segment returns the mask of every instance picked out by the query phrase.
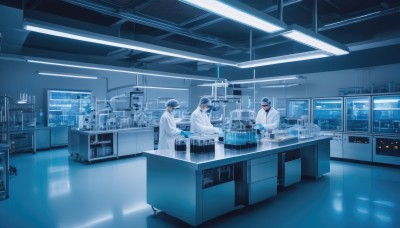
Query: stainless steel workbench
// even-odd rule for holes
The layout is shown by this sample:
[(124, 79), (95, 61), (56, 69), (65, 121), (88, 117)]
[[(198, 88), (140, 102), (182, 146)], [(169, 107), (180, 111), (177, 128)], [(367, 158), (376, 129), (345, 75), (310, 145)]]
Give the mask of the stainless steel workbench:
[[(277, 194), (277, 180), (278, 158), (279, 154), (296, 150), (301, 153), (301, 175), (317, 178), (330, 171), (329, 159), (330, 155), (330, 137), (320, 135), (320, 137), (304, 140), (280, 146), (264, 142), (254, 148), (243, 150), (235, 150), (225, 149), (222, 143), (216, 144), (214, 153), (197, 154), (172, 150), (160, 150), (146, 151), (142, 153), (147, 159), (147, 203), (155, 208), (159, 209), (192, 225), (197, 225), (245, 205), (249, 205), (269, 198)], [(213, 182), (212, 176), (220, 179)]]
[(132, 128), (95, 131), (85, 131), (73, 129), (70, 129), (68, 138), (69, 142), (68, 150), (71, 156), (75, 156), (75, 158), (91, 162), (91, 161), (124, 156), (138, 154), (146, 150), (154, 149), (154, 131), (153, 127), (143, 127), (141, 128)]

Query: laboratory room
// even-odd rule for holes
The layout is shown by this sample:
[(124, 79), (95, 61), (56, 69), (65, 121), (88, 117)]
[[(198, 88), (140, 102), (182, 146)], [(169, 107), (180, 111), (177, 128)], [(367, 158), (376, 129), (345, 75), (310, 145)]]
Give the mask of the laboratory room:
[(0, 228), (153, 227), (161, 228), (184, 227), (400, 227), (400, 0), (267, 0), (263, 1), (235, 0), (63, 0), (0, 0)]

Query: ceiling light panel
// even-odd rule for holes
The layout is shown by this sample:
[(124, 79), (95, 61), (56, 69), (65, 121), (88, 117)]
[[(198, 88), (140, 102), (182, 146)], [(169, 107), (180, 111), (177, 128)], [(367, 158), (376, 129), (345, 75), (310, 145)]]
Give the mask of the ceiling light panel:
[(147, 86), (132, 86), (135, 88), (151, 89), (167, 90), (179, 90), (186, 91), (190, 89), (184, 88), (177, 88), (167, 87), (163, 87)]
[(301, 86), (301, 84), (294, 83), (292, 84), (288, 84), (272, 85), (268, 85), (262, 86), (259, 88), (284, 88), (297, 86)]
[(258, 83), (267, 82), (276, 81), (293, 80), (300, 79), (301, 77), (295, 75), (293, 76), (274, 77), (266, 78), (256, 79), (240, 80), (229, 82), (229, 84), (233, 84), (233, 85), (237, 84), (241, 84)]
[(71, 39), (76, 40), (93, 43), (122, 48), (141, 51), (146, 52), (168, 56), (186, 59), (203, 62), (214, 63), (224, 65), (236, 66), (238, 64), (235, 62), (194, 53), (168, 48), (154, 45), (136, 41), (123, 39), (122, 38), (106, 36), (107, 35), (98, 34), (76, 29), (40, 22), (29, 22), (25, 22), (24, 28), (25, 30), (49, 35)]
[(188, 75), (178, 74), (166, 72), (160, 72), (156, 71), (146, 70), (137, 69), (133, 68), (129, 70), (125, 70), (113, 68), (97, 67), (86, 65), (88, 66), (70, 63), (64, 63), (45, 61), (40, 60), (28, 59), (27, 62), (30, 63), (42, 64), (47, 65), (60, 66), (72, 68), (85, 69), (112, 72), (131, 74), (138, 75), (144, 75), (157, 77), (170, 78), (178, 79), (191, 80), (205, 81), (210, 82), (214, 82), (215, 80), (204, 77), (202, 78), (201, 76), (197, 77), (192, 76)]
[(335, 41), (328, 39), (328, 38), (296, 25), (291, 25), (288, 32), (282, 33), (282, 36), (311, 47), (327, 52), (334, 55), (342, 55), (349, 54), (349, 51), (347, 47)]
[(325, 52), (317, 50), (317, 51), (304, 52), (300, 53), (293, 54), (274, 57), (268, 58), (249, 61), (239, 63), (238, 66), (240, 68), (249, 68), (263, 66), (279, 64), (284, 63), (300, 61), (314, 59), (322, 58), (331, 56), (331, 55)]
[(48, 72), (39, 71), (38, 74), (39, 75), (49, 76), (62, 77), (76, 78), (85, 79), (98, 79), (98, 77), (94, 76), (81, 75), (75, 74), (64, 73)]
[(282, 22), (242, 3), (238, 1), (234, 0), (225, 1), (221, 0), (179, 0), (182, 2), (189, 4), (193, 6), (229, 19), (237, 22), (257, 29), (265, 32), (272, 33), (278, 32), (284, 30), (287, 26)]

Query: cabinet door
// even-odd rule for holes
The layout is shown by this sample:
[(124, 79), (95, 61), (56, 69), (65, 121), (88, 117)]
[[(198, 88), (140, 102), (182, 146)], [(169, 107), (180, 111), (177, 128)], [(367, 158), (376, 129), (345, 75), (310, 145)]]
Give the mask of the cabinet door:
[(137, 137), (138, 133), (137, 132), (129, 131), (124, 132), (122, 131), (123, 132), (118, 132), (118, 156), (122, 156), (135, 154), (137, 150)]
[(137, 144), (136, 153), (141, 153), (144, 151), (153, 150), (154, 148), (154, 130), (153, 129), (149, 130), (137, 131)]
[(41, 149), (50, 148), (50, 129), (48, 128), (44, 128), (42, 129), (36, 129), (36, 149)]
[(51, 146), (63, 146), (68, 145), (68, 127), (51, 127)]

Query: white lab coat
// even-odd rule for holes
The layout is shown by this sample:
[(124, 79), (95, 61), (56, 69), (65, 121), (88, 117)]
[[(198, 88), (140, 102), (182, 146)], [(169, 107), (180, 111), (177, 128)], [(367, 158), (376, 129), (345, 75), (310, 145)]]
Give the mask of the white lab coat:
[(191, 114), (190, 123), (190, 131), (194, 134), (218, 134), (220, 130), (212, 125), (209, 117), (206, 113), (201, 111), (200, 107), (196, 107), (198, 108)]
[(265, 129), (271, 131), (275, 129), (278, 129), (280, 121), (280, 115), (278, 111), (275, 108), (271, 107), (268, 113), (268, 115), (263, 108), (260, 109), (257, 114), (256, 121), (257, 124), (260, 123), (264, 126)]
[(163, 114), (160, 119), (159, 130), (159, 141), (158, 148), (159, 150), (164, 149), (174, 149), (175, 142), (175, 138), (180, 135), (181, 131), (181, 130), (176, 127), (176, 123), (172, 114), (166, 110)]

